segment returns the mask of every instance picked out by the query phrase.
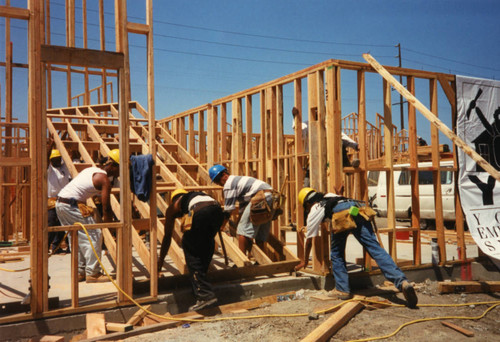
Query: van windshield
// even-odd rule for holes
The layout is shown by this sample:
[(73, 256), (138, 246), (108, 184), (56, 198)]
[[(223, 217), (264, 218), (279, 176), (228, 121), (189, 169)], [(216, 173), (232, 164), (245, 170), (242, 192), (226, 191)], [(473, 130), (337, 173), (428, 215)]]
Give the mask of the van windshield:
[[(420, 185), (433, 184), (433, 176), (432, 171), (418, 171), (418, 180)], [(399, 185), (407, 185), (411, 184), (411, 176), (410, 171), (406, 170), (401, 172), (398, 182)], [(441, 171), (441, 184), (452, 184), (453, 171)]]

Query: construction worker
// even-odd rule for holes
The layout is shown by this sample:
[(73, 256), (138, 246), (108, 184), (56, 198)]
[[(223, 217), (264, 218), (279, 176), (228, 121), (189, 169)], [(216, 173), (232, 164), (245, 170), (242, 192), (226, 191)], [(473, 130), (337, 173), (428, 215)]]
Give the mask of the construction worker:
[(236, 202), (239, 201), (239, 221), (237, 227), (237, 231), (239, 247), (244, 253), (250, 252), (252, 248), (254, 239), (258, 246), (262, 249), (269, 235), (272, 216), (266, 221), (257, 224), (251, 220), (251, 205), (249, 205), (253, 198), (258, 195), (264, 197), (268, 204), (272, 209), (272, 189), (270, 185), (262, 181), (252, 177), (246, 176), (238, 176), (230, 175), (226, 167), (217, 163), (209, 169), (209, 176), (213, 182), (223, 187), (223, 192), (225, 201), (224, 210), (227, 216), (235, 209)]
[[(358, 202), (332, 193), (325, 194), (317, 192), (312, 188), (306, 187), (299, 192), (298, 199), (304, 209), (307, 227), (304, 259), (296, 267), (296, 271), (307, 266), (312, 244), (312, 238), (319, 235), (321, 222), (332, 217), (331, 252), (332, 269), (335, 280), (335, 289), (330, 292), (329, 296), (344, 300), (352, 298), (349, 285), (348, 273), (346, 266), (345, 253), (346, 241), (351, 232), (377, 263), (385, 277), (395, 285), (404, 294), (408, 306), (412, 308), (416, 307), (418, 300), (414, 289), (404, 274), (394, 262), (388, 253), (379, 244), (374, 233), (372, 224), (361, 215), (356, 214), (360, 211)], [(337, 222), (333, 217), (346, 218), (342, 222), (338, 222), (339, 231), (335, 232)], [(347, 224), (352, 222), (352, 226)]]
[[(96, 196), (101, 196), (101, 201), (103, 210), (103, 214), (102, 218), (104, 222), (112, 222), (113, 214), (110, 205), (110, 197), (112, 185), (110, 181), (110, 177), (117, 178), (119, 175), (120, 154), (118, 149), (114, 149), (109, 152), (107, 161), (102, 168), (98, 167), (90, 167), (83, 170), (67, 185), (58, 194), (56, 205), (57, 216), (63, 225), (73, 225), (76, 221), (86, 225), (95, 223), (93, 216), (93, 208), (86, 206), (87, 199)], [(79, 281), (86, 280), (87, 283), (105, 282), (110, 280), (101, 273), (100, 265), (95, 255), (84, 231), (78, 229), (78, 248), (79, 246), (78, 277)], [(88, 231), (92, 243), (99, 256), (101, 255), (102, 245), (102, 234), (101, 229), (94, 229)]]
[[(351, 148), (355, 150), (355, 151), (359, 151), (359, 147), (358, 143), (353, 140), (347, 135), (343, 132), (341, 132), (342, 148), (342, 152), (343, 166), (345, 167), (350, 166), (355, 167), (359, 167), (360, 163), (359, 159), (355, 158), (351, 161), (349, 158), (347, 151), (347, 148)], [(302, 136), (304, 147), (304, 152), (307, 153), (309, 152), (308, 126), (308, 120), (301, 123)], [(297, 107), (293, 107), (292, 110), (293, 121), (292, 122), (292, 129), (295, 129), (295, 117), (299, 114), (299, 110)], [(304, 186), (308, 186), (309, 182), (309, 169), (307, 168), (305, 177), (304, 182)]]
[(202, 192), (189, 192), (183, 189), (177, 189), (171, 193), (171, 202), (165, 213), (165, 223), (164, 228), (165, 234), (162, 241), (159, 259), (158, 260), (158, 272), (160, 272), (171, 243), (172, 234), (176, 218), (182, 218), (182, 228), (183, 232), (182, 243), (186, 262), (190, 275), (193, 293), (197, 302), (188, 309), (192, 311), (200, 310), (216, 303), (217, 299), (211, 285), (207, 279), (207, 272), (213, 256), (215, 244), (214, 237), (221, 228), (224, 218), (220, 204), (214, 199), (208, 195)]
[[(62, 158), (59, 150), (55, 149), (51, 149), (50, 152), (47, 173), (48, 201), (48, 226), (59, 226), (61, 225), (58, 219), (55, 207), (57, 196), (61, 189), (69, 183), (71, 179), (69, 171), (66, 166), (62, 161)], [(65, 232), (49, 232), (48, 235), (49, 249), (54, 253), (69, 252), (69, 249), (63, 250), (59, 247), (65, 235)]]

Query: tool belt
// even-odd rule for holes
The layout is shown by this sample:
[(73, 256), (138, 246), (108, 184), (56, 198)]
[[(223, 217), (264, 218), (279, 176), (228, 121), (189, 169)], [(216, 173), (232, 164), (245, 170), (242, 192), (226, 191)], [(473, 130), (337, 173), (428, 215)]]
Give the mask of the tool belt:
[[(276, 191), (271, 189), (267, 189), (258, 191), (250, 200), (250, 220), (253, 225), (260, 225), (271, 221), (277, 219), (278, 216), (282, 214), (281, 206), (284, 198), (285, 197)], [(271, 204), (269, 204), (266, 197), (266, 193), (271, 193)]]
[(220, 206), (218, 202), (214, 200), (215, 201), (206, 201), (197, 203), (192, 206), (191, 211), (193, 211), (193, 213), (195, 213), (204, 208), (210, 206), (216, 206), (214, 205)]
[(184, 232), (190, 230), (192, 226), (192, 223), (195, 212), (196, 213), (202, 209), (207, 207), (210, 206), (220, 206), (218, 202), (216, 201), (203, 201), (205, 202), (201, 202), (194, 204), (187, 214), (183, 215), (181, 219), (181, 231)]
[(57, 198), (58, 197), (51, 197), (49, 198), (48, 199), (47, 205), (48, 209), (49, 210), (54, 209), (56, 204)]
[(376, 212), (370, 207), (366, 206), (356, 208), (360, 211), (356, 214), (351, 214), (351, 208), (338, 212), (332, 214), (331, 223), (331, 230), (334, 234), (342, 232), (356, 228), (357, 226), (355, 221), (353, 215), (359, 215), (367, 221), (371, 221), (376, 216)]
[(78, 201), (73, 198), (69, 198), (71, 199), (61, 197), (57, 197), (57, 201), (63, 203), (68, 204), (72, 206), (78, 207), (82, 216), (84, 217), (88, 217), (92, 215), (94, 211), (94, 208), (87, 206), (84, 202)]

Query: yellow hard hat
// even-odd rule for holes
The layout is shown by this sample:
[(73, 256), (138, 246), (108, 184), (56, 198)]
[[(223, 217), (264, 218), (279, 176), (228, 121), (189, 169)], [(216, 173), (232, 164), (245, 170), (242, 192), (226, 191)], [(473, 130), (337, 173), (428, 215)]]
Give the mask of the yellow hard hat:
[(316, 191), (312, 188), (308, 187), (304, 187), (299, 191), (298, 198), (300, 204), (303, 205), (305, 200), (310, 193)]
[(120, 154), (119, 149), (114, 149), (109, 152), (108, 157), (115, 162), (115, 163), (120, 164)]
[(175, 199), (173, 198), (180, 194), (184, 194), (189, 193), (184, 189), (177, 189), (173, 191), (171, 195), (171, 200)]
[(61, 157), (60, 151), (56, 149), (52, 149), (51, 152), (49, 159), (49, 160), (57, 157)]

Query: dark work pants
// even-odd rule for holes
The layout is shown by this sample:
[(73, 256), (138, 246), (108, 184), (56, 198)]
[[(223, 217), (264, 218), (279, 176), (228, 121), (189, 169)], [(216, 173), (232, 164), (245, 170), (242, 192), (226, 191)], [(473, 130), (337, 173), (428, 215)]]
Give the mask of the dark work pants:
[(223, 221), (223, 213), (220, 205), (213, 205), (202, 208), (194, 214), (191, 229), (185, 232), (182, 239), (182, 244), (188, 269), (190, 273), (193, 293), (197, 300), (209, 300), (215, 296), (212, 286), (207, 280), (207, 271), (213, 256), (215, 243), (214, 238), (221, 226)]
[[(65, 234), (65, 233), (61, 231), (62, 232), (49, 232), (48, 234), (48, 238), (49, 248), (53, 247), (54, 248), (58, 246)], [(48, 226), (61, 226), (60, 222), (57, 216), (56, 209), (54, 208), (48, 210)]]

